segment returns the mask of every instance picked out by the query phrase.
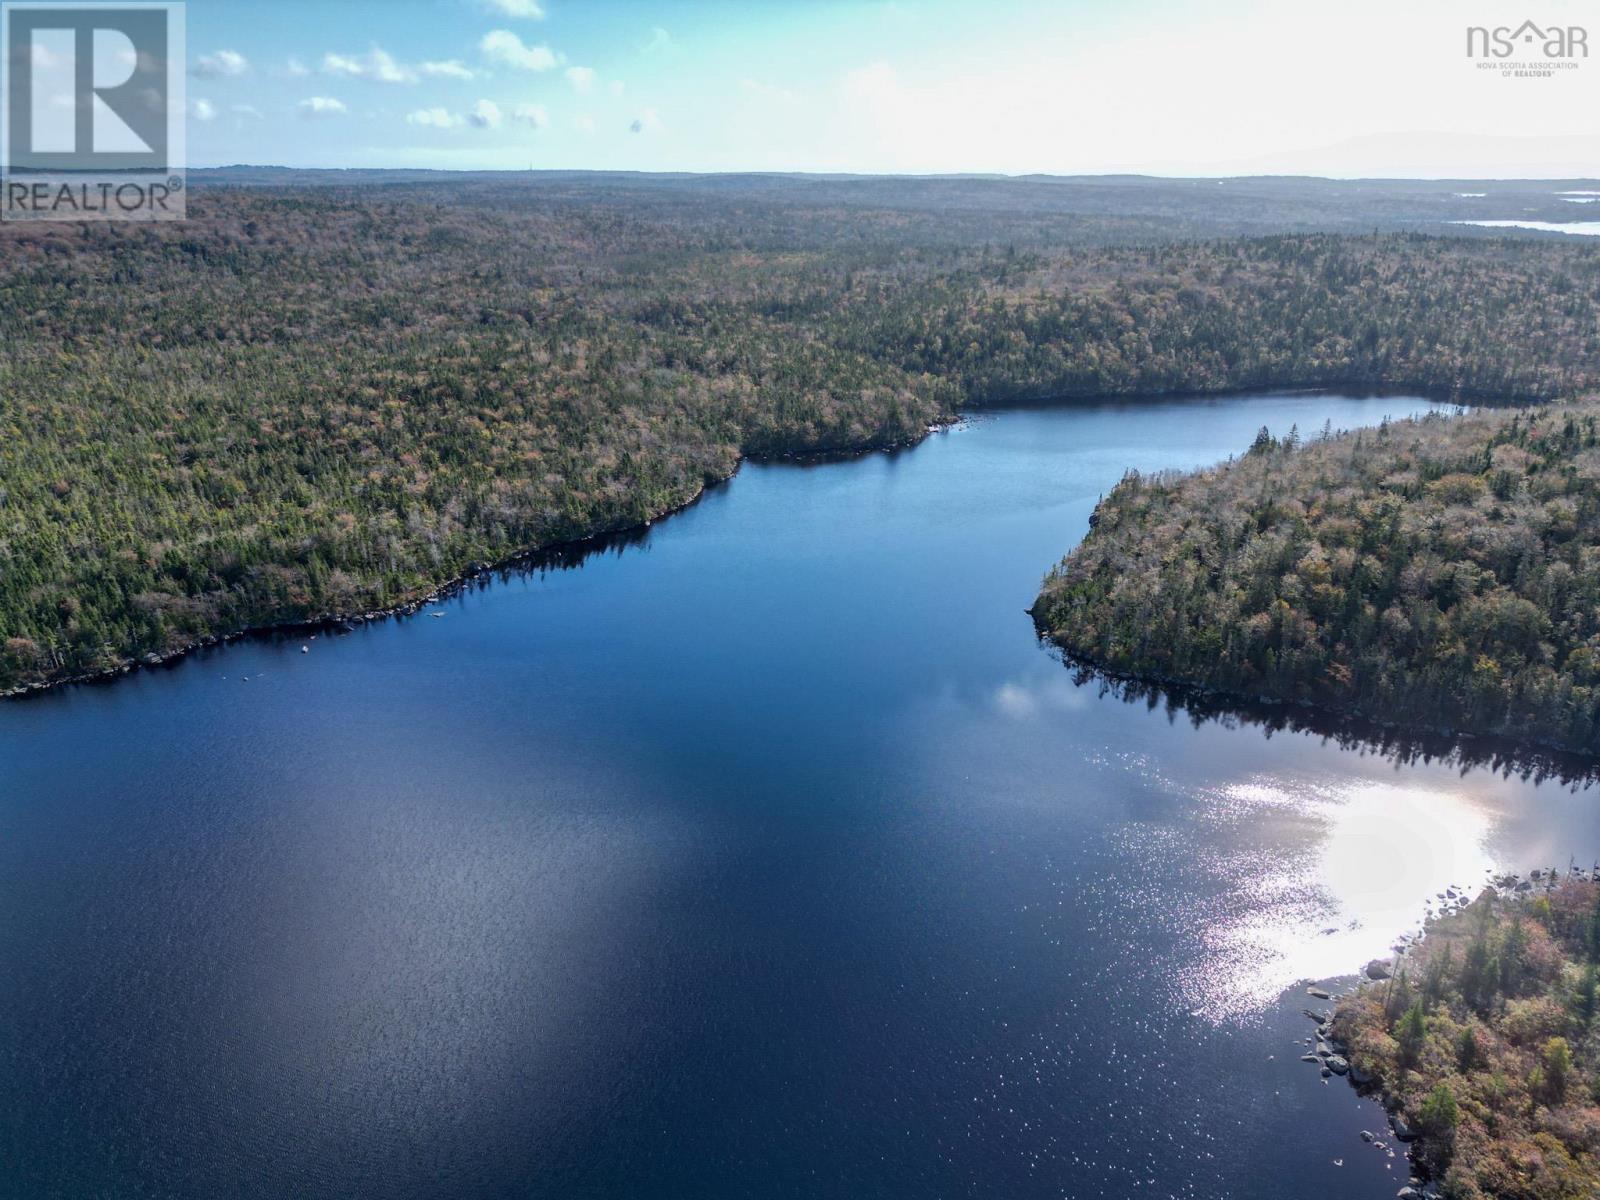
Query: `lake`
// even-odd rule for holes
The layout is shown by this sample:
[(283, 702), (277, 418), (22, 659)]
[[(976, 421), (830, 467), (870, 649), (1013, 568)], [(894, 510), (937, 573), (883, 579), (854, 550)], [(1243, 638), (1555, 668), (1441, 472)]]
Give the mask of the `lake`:
[(982, 415), (911, 450), (822, 465), (756, 465), (630, 543), (469, 589), (420, 616), (330, 636), (250, 640), (117, 680), (0, 705), (0, 1187), (8, 1197), (472, 1197), (1393, 1196), (1406, 1165), (1359, 1140), (1382, 1112), (1301, 1062), (1306, 981), (1346, 976), (1421, 920), (1426, 900), (1450, 884), (1600, 855), (1600, 814), (1592, 793), (1456, 766), (1399, 763), (1308, 734), (1206, 722), (1102, 694), (1038, 644), (1026, 612), (1044, 572), (1084, 533), (1093, 504), (1128, 468), (1193, 467), (1243, 450), (1259, 426), (1305, 434), (1427, 411), (1425, 399), (1300, 393), (1029, 409)]
[(1499, 219), (1455, 220), (1449, 224), (1496, 228), (1509, 228), (1545, 232), (1562, 233), (1575, 236), (1600, 236), (1600, 221), (1586, 221), (1556, 222), (1536, 220)]

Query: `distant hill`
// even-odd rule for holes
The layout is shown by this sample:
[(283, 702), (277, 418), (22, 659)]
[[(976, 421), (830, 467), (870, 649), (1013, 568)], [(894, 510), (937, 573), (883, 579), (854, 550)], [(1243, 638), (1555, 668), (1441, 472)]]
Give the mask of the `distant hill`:
[[(1314, 231), (1361, 232), (1423, 229), (1460, 236), (1480, 236), (1479, 231), (1448, 224), (1459, 220), (1492, 219), (1571, 221), (1585, 215), (1559, 193), (1600, 188), (1595, 179), (1330, 179), (1290, 174), (1192, 178), (1127, 175), (1081, 176), (867, 176), (784, 173), (709, 174), (563, 171), (458, 172), (403, 169), (295, 169), (267, 166), (230, 166), (189, 171), (195, 187), (392, 189), (401, 185), (432, 190), (445, 203), (504, 204), (628, 197), (633, 201), (705, 198), (709, 201), (911, 210), (930, 214), (959, 211), (1077, 219), (1085, 225), (1079, 240), (1109, 241)], [(1017, 236), (997, 228), (996, 238)]]

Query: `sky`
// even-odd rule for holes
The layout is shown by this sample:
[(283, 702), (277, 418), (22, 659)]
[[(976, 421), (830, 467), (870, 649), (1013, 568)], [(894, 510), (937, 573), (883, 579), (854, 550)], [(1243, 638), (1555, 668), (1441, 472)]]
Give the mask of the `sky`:
[[(903, 173), (1076, 173), (1413, 175), (1426, 176), (1600, 176), (1600, 6), (1556, 0), (1274, 0), (1213, 0), (1206, 4), (1140, 0), (432, 0), (188, 0), (189, 163), (195, 167), (243, 163), (297, 166)], [(1516, 26), (1525, 21), (1592, 27), (1594, 57), (1546, 78), (1512, 76), (1467, 57), (1467, 26)]]

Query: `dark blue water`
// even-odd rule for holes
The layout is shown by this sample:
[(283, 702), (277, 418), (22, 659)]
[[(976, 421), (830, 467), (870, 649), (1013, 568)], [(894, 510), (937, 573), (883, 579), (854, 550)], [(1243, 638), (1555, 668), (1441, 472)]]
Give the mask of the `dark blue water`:
[(21, 1197), (1152, 1196), (1392, 1196), (1405, 1167), (1360, 1142), (1377, 1112), (1299, 1062), (1304, 979), (1345, 974), (1387, 945), (1443, 884), (1600, 851), (1593, 795), (1343, 751), (1312, 736), (1187, 723), (1084, 687), (1035, 640), (1026, 609), (1043, 571), (1081, 535), (1093, 502), (1125, 469), (1202, 464), (1243, 448), (1257, 428), (1351, 426), (1426, 408), (1417, 400), (1296, 395), (1000, 413), (900, 454), (822, 466), (754, 466), (626, 551), (467, 593), (428, 615), (335, 638), (245, 643), (162, 670), (0, 707), (0, 1195)]

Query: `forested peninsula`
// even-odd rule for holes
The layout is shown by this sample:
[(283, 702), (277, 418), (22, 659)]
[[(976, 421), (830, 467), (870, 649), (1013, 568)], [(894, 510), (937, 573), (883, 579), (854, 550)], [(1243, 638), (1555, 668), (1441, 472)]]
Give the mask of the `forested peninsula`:
[(1118, 676), (1192, 686), (1237, 697), (1301, 703), (1404, 727), (1500, 736), (1552, 749), (1600, 752), (1600, 404), (1591, 401), (1516, 411), (1486, 410), (1450, 417), (1436, 415), (1346, 434), (1263, 431), (1242, 457), (1208, 470), (1152, 478), (1131, 473), (1097, 506), (1088, 536), (1047, 578), (1033, 612), (1039, 629), (1073, 656)]
[(1368, 967), (1377, 980), (1340, 999), (1326, 1034), (1358, 1087), (1382, 1095), (1399, 1141), (1415, 1141), (1410, 1155), (1431, 1182), (1399, 1192), (1401, 1196), (1442, 1196), (1456, 1200), (1577, 1200), (1600, 1191), (1600, 946), (1600, 887), (1586, 870), (1569, 873), (1539, 870), (1528, 881), (1503, 876), (1472, 900), (1429, 922), (1422, 940), (1393, 964)]
[[(1548, 400), (1600, 386), (1600, 246), (1396, 233), (1200, 237), (1208, 229), (1250, 228), (1235, 196), (1210, 227), (1036, 210), (964, 185), (940, 204), (885, 193), (774, 194), (769, 183), (705, 185), (698, 193), (568, 184), (195, 188), (190, 221), (162, 227), (10, 225), (0, 230), (0, 693), (153, 661), (242, 630), (405, 606), (486, 563), (638, 524), (685, 504), (746, 457), (833, 453), (904, 444), (966, 408), (1000, 401), (1365, 383), (1430, 389), (1453, 397)], [(1405, 663), (1427, 667), (1442, 638), (1468, 656), (1471, 689), (1441, 709), (1471, 724), (1592, 741), (1591, 629), (1576, 609), (1587, 594), (1587, 478), (1541, 458), (1549, 436), (1524, 422), (1491, 465), (1453, 469), (1442, 486), (1422, 465), (1325, 545), (1327, 578), (1311, 573), (1300, 596), (1246, 592), (1237, 612), (1251, 632), (1226, 661), (1225, 679), (1250, 689), (1354, 700), (1454, 687), (1456, 665), (1417, 684), (1382, 683), (1362, 655), (1374, 635), (1404, 647)], [(1145, 600), (1093, 581), (1116, 528), (1135, 554), (1136, 513), (1179, 483), (1129, 481), (1078, 561), (1046, 595), (1063, 640), (1130, 669), (1196, 673), (1210, 638), (1228, 634), (1219, 609), (1208, 633), (1161, 587), (1179, 563), (1140, 558), (1152, 589)], [(1469, 633), (1411, 617), (1377, 550), (1365, 549), (1392, 528), (1411, 528), (1398, 509), (1420, 497), (1430, 512), (1525, 513), (1535, 557), (1441, 547), (1451, 583), (1428, 579), (1419, 602), (1443, 615), (1498, 603), (1500, 588), (1522, 607), (1473, 618)], [(1342, 620), (1360, 625), (1358, 640), (1318, 650), (1335, 690), (1304, 682), (1318, 647)], [(1295, 503), (1286, 498), (1242, 515), (1270, 543)], [(1239, 471), (1285, 472), (1297, 461), (1287, 450), (1254, 455)], [(1194, 588), (1223, 582), (1208, 562)], [(1150, 618), (1145, 636), (1129, 635), (1126, 620)]]

